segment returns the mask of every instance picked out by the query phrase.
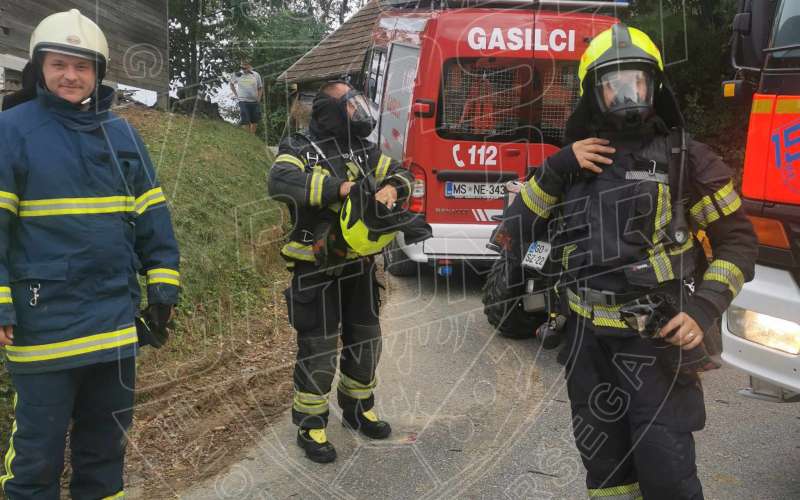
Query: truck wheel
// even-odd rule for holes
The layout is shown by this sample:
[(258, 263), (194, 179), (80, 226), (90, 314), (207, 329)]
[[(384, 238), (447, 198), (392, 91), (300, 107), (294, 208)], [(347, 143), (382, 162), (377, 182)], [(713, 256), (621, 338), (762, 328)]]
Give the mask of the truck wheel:
[(395, 239), (383, 249), (384, 263), (384, 267), (391, 275), (399, 277), (406, 277), (417, 276), (419, 269), (419, 264), (409, 259), (399, 247)]
[(510, 287), (507, 282), (509, 276), (514, 276), (509, 271), (513, 265), (507, 256), (501, 254), (501, 258), (494, 262), (484, 285), (482, 301), (484, 305), (484, 311), (490, 324), (497, 329), (499, 334), (504, 337), (521, 339), (534, 337), (536, 328), (547, 320), (547, 313), (535, 314), (525, 312), (522, 305), (522, 297), (524, 290), (522, 285)]

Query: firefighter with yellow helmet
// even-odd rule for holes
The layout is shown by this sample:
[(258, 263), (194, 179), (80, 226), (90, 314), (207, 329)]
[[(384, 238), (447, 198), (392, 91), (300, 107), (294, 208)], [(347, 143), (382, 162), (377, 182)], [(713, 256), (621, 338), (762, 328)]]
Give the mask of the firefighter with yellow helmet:
[(335, 375), (340, 323), (342, 344), (337, 400), (342, 409), (343, 424), (373, 439), (387, 438), (391, 431), (390, 425), (379, 418), (373, 408), (377, 366), (381, 350), (381, 333), (378, 314), (379, 288), (376, 280), (374, 255), (391, 242), (397, 229), (386, 223), (410, 193), (413, 176), (381, 151), (378, 146), (367, 139), (376, 124), (369, 103), (345, 81), (333, 81), (323, 85), (313, 102), (311, 121), (307, 132), (293, 134), (283, 141), (269, 175), (269, 193), (289, 206), (293, 228), (281, 252), (293, 271), (291, 286), (285, 292), (290, 322), (297, 332), (298, 353), (294, 371), (293, 421), (298, 427), (297, 442), (311, 461), (330, 462), (336, 458), (335, 448), (328, 440), (325, 431), (329, 418), (328, 395)]
[[(746, 281), (753, 278), (757, 241), (732, 182), (730, 170), (710, 148), (688, 137), (679, 108), (668, 84), (659, 50), (645, 33), (619, 23), (593, 39), (580, 61), (581, 98), (564, 131), (566, 147), (551, 157), (533, 175), (505, 215), (506, 221), (521, 220), (520, 234), (532, 236), (527, 241), (549, 240), (561, 252), (556, 259), (562, 268), (559, 292), (568, 318), (565, 330), (566, 342), (559, 359), (564, 360), (576, 442), (586, 468), (589, 496), (620, 499), (700, 499), (704, 496), (697, 475), (693, 434), (705, 424), (703, 393), (697, 372), (711, 367), (702, 349), (703, 339)], [(714, 252), (709, 263), (694, 235), (705, 230)], [(532, 250), (516, 245), (520, 259)]]
[[(134, 401), (135, 359), (139, 343), (162, 344), (166, 337), (146, 335), (155, 331), (163, 334), (179, 295), (179, 255), (167, 205), (144, 143), (132, 126), (109, 111), (115, 91), (102, 83), (109, 61), (109, 45), (99, 26), (75, 9), (50, 15), (38, 25), (31, 36), (30, 55), (36, 91), (0, 114), (0, 342), (5, 348), (5, 364), (15, 388), (14, 422), (0, 483), (7, 499), (59, 499), (67, 432), (70, 437), (72, 477), (69, 488), (73, 499), (123, 498), (123, 463)], [(143, 318), (137, 319), (141, 292), (136, 274), (146, 275), (148, 305)], [(136, 322), (144, 326), (140, 338)]]

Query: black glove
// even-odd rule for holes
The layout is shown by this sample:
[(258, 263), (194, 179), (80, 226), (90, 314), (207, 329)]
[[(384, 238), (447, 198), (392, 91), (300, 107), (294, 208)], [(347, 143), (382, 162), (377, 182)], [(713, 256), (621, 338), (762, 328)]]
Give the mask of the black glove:
[(150, 345), (156, 348), (162, 347), (167, 341), (169, 337), (170, 318), (172, 314), (173, 306), (166, 304), (150, 304), (136, 319), (136, 326), (140, 346)]

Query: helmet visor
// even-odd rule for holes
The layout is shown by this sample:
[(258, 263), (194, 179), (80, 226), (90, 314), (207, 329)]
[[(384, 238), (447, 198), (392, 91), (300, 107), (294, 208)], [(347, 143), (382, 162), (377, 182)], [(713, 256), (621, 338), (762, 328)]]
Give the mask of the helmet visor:
[(600, 75), (596, 83), (596, 90), (599, 104), (603, 111), (612, 112), (643, 107), (649, 107), (653, 104), (654, 78), (652, 72), (641, 69), (617, 69)]
[(369, 121), (373, 119), (372, 110), (367, 100), (364, 95), (356, 91), (350, 91), (342, 98), (345, 102), (348, 116), (352, 121), (358, 122)]

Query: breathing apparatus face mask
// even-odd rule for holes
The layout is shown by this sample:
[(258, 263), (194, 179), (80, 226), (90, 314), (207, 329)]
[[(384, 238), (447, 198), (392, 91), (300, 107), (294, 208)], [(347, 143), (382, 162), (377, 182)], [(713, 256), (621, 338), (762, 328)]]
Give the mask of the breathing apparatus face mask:
[(348, 127), (352, 134), (360, 138), (365, 138), (369, 136), (376, 124), (371, 108), (366, 98), (359, 91), (351, 90), (340, 98), (340, 106), (348, 123)]
[(654, 89), (657, 82), (652, 71), (643, 69), (621, 69), (617, 67), (612, 67), (598, 75), (594, 86), (595, 98), (601, 111), (607, 119), (621, 128), (627, 129), (641, 126), (654, 112)]

